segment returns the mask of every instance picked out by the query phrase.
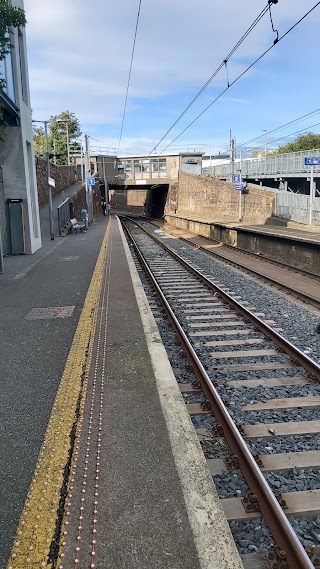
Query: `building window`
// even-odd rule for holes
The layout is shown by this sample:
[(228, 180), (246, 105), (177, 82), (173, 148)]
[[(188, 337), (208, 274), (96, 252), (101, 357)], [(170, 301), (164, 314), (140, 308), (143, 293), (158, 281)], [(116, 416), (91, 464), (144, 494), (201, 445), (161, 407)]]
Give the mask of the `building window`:
[(166, 171), (166, 159), (153, 159), (152, 158), (151, 163), (152, 172), (162, 172)]
[(4, 59), (0, 61), (0, 79), (4, 79), (6, 83), (3, 89), (10, 99), (14, 102), (16, 102), (15, 89), (13, 69), (13, 63), (11, 51)]
[(127, 160), (125, 163), (125, 173), (127, 174), (131, 173), (132, 169), (132, 162), (131, 160)]
[(124, 172), (124, 165), (121, 163), (117, 163), (117, 169), (119, 174), (123, 174)]
[(138, 172), (140, 173), (142, 171), (141, 162), (140, 160), (134, 160), (134, 172)]
[(27, 105), (28, 103), (28, 94), (27, 83), (26, 60), (26, 56), (24, 44), (24, 38), (23, 34), (21, 30), (19, 30), (18, 33), (19, 54), (20, 66), (21, 81), (22, 89), (22, 96), (23, 100)]
[(142, 170), (143, 172), (147, 172), (148, 174), (149, 170), (149, 161), (147, 158), (146, 160), (142, 160)]

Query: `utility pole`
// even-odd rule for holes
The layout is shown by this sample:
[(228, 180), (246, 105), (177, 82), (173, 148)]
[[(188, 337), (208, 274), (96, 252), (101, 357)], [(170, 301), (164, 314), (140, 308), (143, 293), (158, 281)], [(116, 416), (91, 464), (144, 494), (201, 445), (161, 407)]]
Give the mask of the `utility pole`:
[(230, 176), (232, 182), (233, 178), (235, 167), (235, 141), (232, 137), (231, 132), (230, 130), (230, 157), (231, 171), (231, 175)]
[(105, 188), (106, 190), (106, 179), (105, 164), (105, 158), (103, 155), (102, 159), (103, 157), (103, 175)]
[(265, 134), (265, 159), (267, 156), (267, 147), (268, 143), (267, 136), (268, 131), (267, 129), (263, 129), (263, 131)]
[(89, 224), (93, 223), (92, 199), (92, 188), (93, 187), (89, 186), (88, 180), (91, 176), (90, 163), (90, 158), (89, 139), (88, 135), (85, 135), (85, 170), (86, 192), (86, 199), (88, 214), (88, 220)]
[(44, 125), (46, 145), (46, 154), (47, 176), (48, 198), (49, 219), (50, 233), (51, 240), (55, 239), (54, 233), (53, 214), (52, 193), (51, 186), (50, 181), (51, 183), (50, 173), (51, 175), (50, 168), (50, 157), (49, 153), (48, 130), (48, 125), (49, 121), (32, 120), (33, 123), (41, 123)]
[(1, 230), (0, 232), (0, 274), (4, 272), (3, 253), (2, 245)]
[[(239, 190), (239, 213), (238, 218), (239, 216), (239, 222), (243, 221), (242, 220), (242, 190)], [(240, 150), (240, 184), (242, 184), (242, 150)]]
[(312, 163), (311, 167), (310, 178), (310, 188), (309, 207), (309, 225), (312, 225), (313, 215), (313, 203), (315, 195), (314, 173), (314, 166)]
[(54, 239), (53, 214), (52, 193), (50, 182), (50, 173), (51, 175), (50, 166), (49, 146), (48, 141), (48, 128), (47, 130), (48, 121), (44, 121), (45, 132), (46, 144), (46, 149), (47, 169), (47, 173), (48, 195), (48, 200), (49, 214), (50, 234), (51, 240), (55, 240)]
[(81, 182), (85, 181), (84, 180), (84, 174), (83, 170), (84, 162), (83, 146), (81, 142)]
[(54, 158), (54, 162), (55, 166), (57, 164), (56, 157), (56, 141), (54, 138), (53, 142)]

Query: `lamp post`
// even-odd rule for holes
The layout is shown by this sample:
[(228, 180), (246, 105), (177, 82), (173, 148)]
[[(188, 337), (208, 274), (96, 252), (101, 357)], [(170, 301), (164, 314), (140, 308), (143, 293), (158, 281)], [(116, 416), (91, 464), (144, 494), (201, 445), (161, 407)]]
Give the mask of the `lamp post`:
[(65, 123), (66, 125), (67, 146), (67, 165), (70, 165), (70, 152), (69, 133), (69, 120), (65, 119), (56, 119), (56, 122), (59, 123)]
[(33, 123), (40, 123), (44, 124), (45, 135), (46, 145), (46, 153), (47, 175), (48, 199), (49, 218), (50, 236), (51, 240), (55, 239), (54, 233), (53, 216), (52, 193), (50, 182), (51, 181), (50, 176), (50, 158), (49, 154), (48, 133), (48, 125), (49, 121), (32, 120)]
[(267, 155), (267, 135), (268, 131), (267, 129), (263, 129), (263, 131), (265, 134), (265, 158)]

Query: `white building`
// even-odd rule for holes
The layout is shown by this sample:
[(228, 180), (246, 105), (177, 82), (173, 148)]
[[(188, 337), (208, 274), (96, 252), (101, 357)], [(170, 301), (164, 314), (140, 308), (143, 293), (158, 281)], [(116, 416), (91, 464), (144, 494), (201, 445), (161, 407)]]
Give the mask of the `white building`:
[[(34, 152), (28, 71), (25, 29), (12, 29), (11, 38), (12, 50), (5, 60), (0, 62), (0, 74), (6, 81), (6, 86), (4, 90), (0, 90), (0, 102), (4, 110), (5, 119), (8, 124), (5, 136), (4, 142), (0, 142), (0, 232), (4, 254), (32, 253), (41, 247), (41, 238), (38, 201)], [(12, 5), (24, 9), (23, 0), (12, 0)]]

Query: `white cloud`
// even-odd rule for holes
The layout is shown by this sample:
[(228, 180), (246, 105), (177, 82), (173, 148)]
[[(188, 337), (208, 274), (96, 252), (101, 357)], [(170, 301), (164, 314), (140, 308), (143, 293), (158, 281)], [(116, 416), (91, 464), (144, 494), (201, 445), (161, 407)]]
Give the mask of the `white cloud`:
[[(90, 4), (85, 0), (24, 0), (28, 23), (27, 34), (29, 56), (31, 92), (34, 115), (49, 116), (67, 109), (74, 112), (85, 125), (94, 132), (97, 125), (119, 126), (121, 121), (138, 4), (138, 0), (92, 0)], [(180, 0), (143, 0), (130, 88), (127, 118), (142, 117), (139, 126), (153, 140), (155, 129), (152, 124), (155, 111), (162, 99), (168, 107), (163, 113), (170, 125), (177, 109), (182, 109), (220, 63), (265, 5), (267, 0), (227, 0), (223, 2)], [(258, 55), (271, 44), (275, 36), (271, 29), (270, 22), (266, 16), (228, 65), (229, 81), (233, 79)], [(272, 10), (275, 27), (282, 33), (314, 4), (314, 0), (306, 0), (302, 3), (289, 0), (281, 0)], [(226, 104), (237, 103), (242, 105), (254, 95), (250, 96), (237, 95), (225, 97), (220, 101)], [(226, 85), (226, 74), (224, 69), (212, 84), (214, 89)], [(247, 81), (260, 74), (266, 78), (266, 72), (255, 68), (246, 77)], [(268, 61), (277, 61), (277, 46), (268, 57)], [(312, 15), (313, 22), (320, 20), (320, 10)], [(136, 139), (131, 126), (130, 139)], [(206, 90), (205, 98), (212, 94), (212, 90)], [(200, 102), (204, 106), (208, 103), (203, 97)]]

